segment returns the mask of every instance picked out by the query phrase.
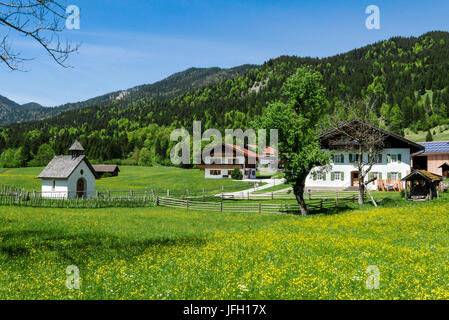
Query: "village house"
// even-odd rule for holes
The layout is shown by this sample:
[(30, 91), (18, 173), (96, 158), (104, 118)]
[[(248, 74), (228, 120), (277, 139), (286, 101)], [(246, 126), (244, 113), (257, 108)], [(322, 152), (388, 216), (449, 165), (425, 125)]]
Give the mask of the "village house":
[(420, 143), (425, 149), (412, 154), (412, 164), (414, 169), (425, 170), (431, 173), (441, 176), (445, 177), (449, 177), (449, 141), (435, 141), (433, 142), (426, 142)]
[(222, 143), (220, 153), (214, 153), (214, 149), (212, 149), (202, 153), (206, 155), (203, 159), (204, 164), (198, 165), (198, 169), (204, 169), (205, 173), (205, 178), (217, 179), (226, 178), (231, 178), (232, 171), (237, 167), (242, 173), (244, 179), (256, 179), (257, 163), (259, 159), (259, 155), (254, 152), (244, 148), (230, 144)]
[[(370, 172), (369, 180), (375, 180), (367, 186), (371, 190), (402, 190), (405, 184), (400, 180), (412, 172), (411, 159), (411, 154), (423, 151), (424, 146), (405, 139), (398, 135), (386, 131), (379, 128), (374, 127), (385, 135), (384, 149), (378, 153), (376, 161)], [(313, 189), (330, 189), (337, 190), (354, 189), (359, 186), (358, 155), (356, 151), (350, 151), (348, 146), (343, 146), (333, 143), (335, 141), (342, 141), (343, 135), (340, 130), (335, 130), (327, 133), (321, 140), (322, 147), (324, 150), (332, 152), (332, 161), (329, 169), (318, 167), (313, 169), (306, 180), (306, 188)]]
[(268, 146), (262, 151), (258, 151), (258, 145), (249, 144), (246, 146), (248, 150), (255, 152), (259, 154), (259, 159), (258, 163), (257, 170), (261, 171), (272, 172), (276, 172), (278, 169), (279, 164), (278, 155), (278, 151), (274, 148), (270, 146)]
[(42, 180), (42, 198), (89, 198), (95, 196), (95, 180), (99, 178), (98, 174), (90, 163), (85, 155), (83, 155), (84, 149), (77, 140), (69, 149), (70, 155), (55, 156), (38, 177)]

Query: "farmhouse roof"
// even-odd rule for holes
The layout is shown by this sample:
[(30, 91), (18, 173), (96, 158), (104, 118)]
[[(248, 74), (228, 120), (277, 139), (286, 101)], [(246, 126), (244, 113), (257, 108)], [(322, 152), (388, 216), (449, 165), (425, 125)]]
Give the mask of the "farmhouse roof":
[(406, 181), (415, 180), (417, 180), (413, 178), (418, 178), (426, 180), (432, 182), (437, 182), (442, 181), (442, 177), (438, 175), (431, 173), (425, 170), (415, 170), (401, 180)]
[(92, 166), (96, 172), (105, 173), (114, 173), (116, 169), (117, 170), (120, 171), (117, 165), (92, 165)]
[(83, 160), (98, 180), (98, 175), (89, 162), (86, 156), (72, 157), (70, 154), (69, 156), (65, 155), (66, 156), (55, 156), (52, 160), (41, 173), (37, 178), (44, 179), (66, 179), (70, 177), (70, 176), (80, 164)]
[(79, 141), (76, 140), (73, 144), (69, 149), (69, 151), (85, 151), (85, 150)]
[(449, 153), (449, 141), (436, 141), (432, 142), (425, 142), (419, 143), (421, 145), (426, 149), (414, 155), (417, 156), (421, 156), (431, 154), (445, 154)]
[(341, 125), (337, 128), (328, 131), (322, 134), (320, 137), (322, 144), (326, 148), (330, 138), (331, 139), (337, 136), (342, 136), (345, 128), (356, 125), (361, 124), (366, 127), (366, 126), (376, 131), (381, 133), (386, 136), (385, 140), (386, 144), (385, 148), (392, 147), (406, 147), (410, 148), (410, 153), (414, 153), (425, 150), (425, 147), (423, 145), (413, 142), (398, 135), (394, 133), (387, 131), (375, 126), (361, 121), (357, 119), (353, 119)]

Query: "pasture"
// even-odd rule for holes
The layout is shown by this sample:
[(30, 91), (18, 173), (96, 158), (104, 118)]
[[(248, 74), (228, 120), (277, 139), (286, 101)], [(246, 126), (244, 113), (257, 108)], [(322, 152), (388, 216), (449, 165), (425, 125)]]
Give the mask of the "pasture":
[[(99, 191), (127, 191), (132, 190), (138, 192), (150, 191), (153, 189), (164, 193), (168, 188), (173, 193), (184, 193), (188, 188), (191, 193), (201, 192), (203, 188), (210, 193), (220, 193), (223, 185), (226, 190), (236, 191), (251, 188), (252, 184), (236, 181), (229, 179), (204, 179), (204, 172), (197, 169), (185, 169), (170, 167), (144, 167), (120, 166), (121, 171), (118, 177), (103, 178), (96, 181), (96, 189)], [(41, 189), (41, 180), (36, 178), (44, 168), (32, 168), (0, 169), (0, 185), (5, 185), (23, 188), (28, 191)]]
[[(288, 215), (198, 212), (160, 207), (127, 209), (116, 208), (102, 209), (53, 209), (0, 207), (0, 299), (380, 299), (448, 299), (449, 249), (449, 198), (445, 194), (443, 199), (422, 203), (409, 203), (383, 200), (382, 207), (375, 209), (368, 205), (361, 208), (332, 215), (319, 214), (305, 217)], [(67, 290), (66, 285), (66, 267), (74, 265), (80, 269), (81, 290)], [(365, 285), (367, 266), (377, 266), (380, 272), (380, 289), (368, 290)]]

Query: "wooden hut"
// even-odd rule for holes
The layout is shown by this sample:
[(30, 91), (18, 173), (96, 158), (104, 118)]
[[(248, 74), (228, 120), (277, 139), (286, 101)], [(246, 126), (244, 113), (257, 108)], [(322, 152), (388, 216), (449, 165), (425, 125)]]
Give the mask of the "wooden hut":
[[(438, 187), (441, 181), (442, 181), (442, 177), (424, 170), (415, 170), (407, 176), (402, 179), (405, 183), (405, 199), (408, 200), (418, 201), (421, 200), (431, 200), (439, 197), (438, 191)], [(410, 194), (407, 193), (409, 189)]]

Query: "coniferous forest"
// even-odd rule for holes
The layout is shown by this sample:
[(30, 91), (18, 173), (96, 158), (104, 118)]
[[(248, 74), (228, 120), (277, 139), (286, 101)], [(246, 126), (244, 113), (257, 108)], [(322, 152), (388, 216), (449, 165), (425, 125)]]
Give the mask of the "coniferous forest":
[[(430, 129), (438, 125), (447, 125), (449, 112), (449, 32), (431, 32), (417, 38), (397, 37), (345, 53), (322, 59), (306, 57), (284, 56), (270, 60), (259, 66), (247, 65), (231, 69), (191, 69), (177, 74), (161, 82), (103, 96), (86, 101), (54, 108), (32, 107), (34, 119), (42, 119), (0, 126), (0, 167), (39, 166), (45, 165), (55, 154), (65, 154), (70, 143), (77, 139), (83, 144), (90, 159), (100, 162), (113, 162), (127, 164), (151, 165), (156, 163), (168, 164), (171, 145), (170, 134), (173, 129), (183, 127), (190, 131), (194, 120), (202, 121), (203, 129), (248, 128), (266, 105), (280, 97), (280, 91), (284, 81), (300, 67), (309, 66), (321, 73), (331, 112), (349, 100), (375, 97), (376, 111), (386, 129), (401, 134), (406, 127), (413, 131)], [(18, 119), (16, 112), (14, 121), (31, 119)]]

